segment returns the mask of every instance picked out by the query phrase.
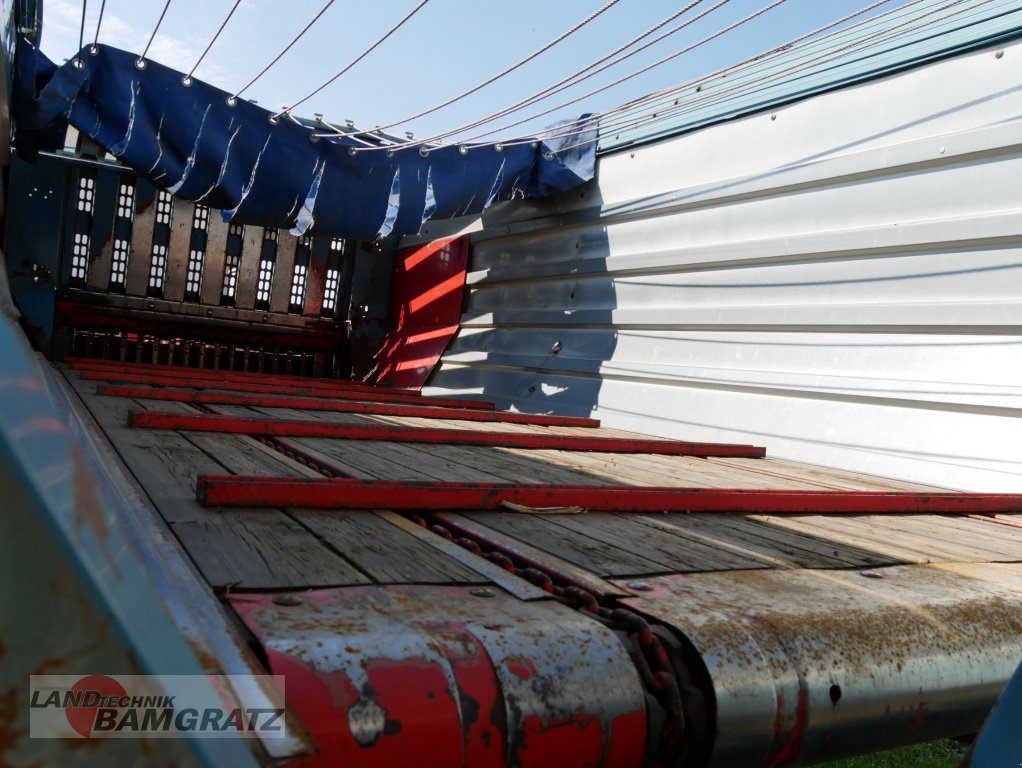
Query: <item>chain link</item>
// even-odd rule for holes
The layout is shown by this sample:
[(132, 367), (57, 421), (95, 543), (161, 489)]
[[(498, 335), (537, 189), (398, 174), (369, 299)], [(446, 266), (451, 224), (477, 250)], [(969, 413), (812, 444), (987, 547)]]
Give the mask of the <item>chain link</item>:
[(497, 550), (491, 543), (478, 541), (466, 535), (456, 535), (448, 527), (414, 513), (410, 519), (422, 527), (454, 543), (544, 590), (566, 605), (589, 614), (610, 628), (623, 632), (633, 641), (637, 652), (631, 654), (646, 690), (659, 704), (666, 715), (658, 742), (651, 749), (655, 765), (673, 765), (684, 746), (684, 716), (680, 684), (667, 650), (644, 617), (629, 608), (601, 604), (601, 598), (591, 591), (574, 584), (560, 576), (520, 562), (516, 563), (514, 556)]

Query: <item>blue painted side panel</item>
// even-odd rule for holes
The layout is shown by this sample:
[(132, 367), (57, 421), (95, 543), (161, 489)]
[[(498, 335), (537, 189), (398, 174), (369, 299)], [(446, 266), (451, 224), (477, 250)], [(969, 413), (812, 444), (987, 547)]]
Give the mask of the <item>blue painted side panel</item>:
[[(140, 538), (138, 518), (149, 511), (125, 507), (126, 494), (110, 485), (72, 412), (55, 407), (62, 398), (15, 325), (3, 320), (0, 325), (0, 497), (4, 501), (0, 522), (0, 596), (0, 698), (4, 703), (1, 764), (120, 764), (187, 765), (254, 765), (249, 743), (239, 740), (166, 741), (155, 756), (152, 745), (138, 740), (103, 740), (87, 751), (70, 749), (70, 742), (28, 739), (30, 674), (206, 674), (194, 650), (206, 645), (201, 636), (188, 638), (170, 615), (185, 606), (187, 581), (158, 585), (160, 575), (170, 564), (154, 560), (154, 546)], [(200, 604), (209, 594), (196, 595), (191, 604)]]
[(997, 768), (1022, 765), (1022, 666), (1021, 664), (1002, 693), (977, 739), (964, 766), (968, 768)]
[(57, 283), (66, 283), (61, 234), (64, 230), (66, 177), (66, 168), (51, 158), (40, 157), (36, 164), (30, 164), (14, 156), (10, 171), (10, 197), (8, 205), (4, 244), (12, 295), (24, 318), (26, 327), (39, 347), (47, 351), (53, 333), (54, 309)]

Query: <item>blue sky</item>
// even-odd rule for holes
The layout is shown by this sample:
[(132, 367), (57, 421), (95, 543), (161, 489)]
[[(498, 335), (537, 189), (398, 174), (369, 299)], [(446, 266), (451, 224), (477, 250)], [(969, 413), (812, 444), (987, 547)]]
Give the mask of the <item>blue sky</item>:
[[(544, 45), (605, 4), (607, 0), (432, 0), (406, 25), (339, 80), (296, 110), (305, 117), (320, 112), (332, 123), (349, 119), (364, 128), (387, 124), (433, 106), (476, 85)], [(688, 3), (675, 0), (621, 0), (594, 21), (528, 65), (452, 106), (392, 129), (396, 132), (413, 131), (419, 137), (447, 130), (500, 109), (554, 83), (639, 34)], [(869, 0), (788, 0), (763, 16), (647, 74), (509, 132), (519, 135), (558, 119), (610, 108), (649, 92), (686, 81), (786, 41), (870, 4)], [(418, 4), (418, 0), (335, 1), (320, 20), (282, 60), (243, 95), (275, 110), (299, 100), (347, 64)], [(195, 76), (233, 93), (245, 85), (315, 16), (327, 0), (244, 0)], [(190, 71), (235, 0), (173, 0), (148, 56), (183, 71)], [(534, 112), (570, 99), (676, 51), (770, 4), (769, 0), (731, 0), (708, 16), (607, 72), (530, 110)], [(145, 46), (163, 8), (164, 0), (107, 0), (99, 41), (139, 53)], [(46, 0), (42, 50), (59, 63), (77, 50), (82, 4), (75, 0)], [(86, 17), (86, 42), (92, 42), (101, 0), (90, 0)], [(707, 0), (665, 29), (714, 4)], [(891, 0), (868, 15), (902, 5), (905, 0)]]

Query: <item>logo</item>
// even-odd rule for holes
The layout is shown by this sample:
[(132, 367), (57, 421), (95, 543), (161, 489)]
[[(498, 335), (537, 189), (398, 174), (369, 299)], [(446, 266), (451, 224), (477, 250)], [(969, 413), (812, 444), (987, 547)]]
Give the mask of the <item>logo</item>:
[(84, 676), (62, 675), (30, 676), (30, 737), (35, 738), (237, 738), (286, 739), (284, 700), (284, 678), (280, 676), (142, 676), (92, 674)]

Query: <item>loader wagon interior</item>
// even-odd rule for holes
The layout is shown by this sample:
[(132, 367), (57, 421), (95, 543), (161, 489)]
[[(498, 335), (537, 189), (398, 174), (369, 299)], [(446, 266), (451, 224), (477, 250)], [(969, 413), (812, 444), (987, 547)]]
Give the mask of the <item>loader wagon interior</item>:
[[(729, 428), (643, 430), (587, 389), (593, 381), (660, 376), (635, 396), (696, 423), (713, 418), (686, 398), (749, 389), (742, 381), (673, 386), (669, 373), (586, 367), (586, 339), (690, 328), (682, 324), (601, 317), (587, 304), (604, 274), (667, 275), (666, 266), (583, 261), (598, 228), (650, 226), (701, 208), (676, 195), (647, 220), (641, 206), (614, 213), (611, 171), (646, 144), (600, 150), (594, 182), (539, 202), (512, 200), (450, 226), (431, 220), (418, 234), (367, 239), (228, 222), (220, 209), (171, 194), (71, 127), (61, 149), (11, 157), (4, 176), (5, 318), (0, 329), (0, 486), (6, 499), (0, 647), (11, 697), (0, 710), (0, 764), (278, 765), (283, 766), (798, 766), (980, 731), (1022, 654), (1022, 489), (911, 479), (910, 474), (788, 456), (789, 434), (748, 441)], [(229, 688), (234, 675), (280, 676), (284, 694), (264, 683), (231, 694), (253, 707), (283, 701), (287, 736), (240, 739), (96, 739), (87, 744), (30, 738), (25, 702), (29, 674), (202, 675)], [(899, 83), (968, 57), (1021, 56), (1022, 11), (1002, 5), (976, 21), (971, 45), (885, 72), (877, 83)], [(942, 250), (1020, 248), (1016, 189), (1012, 228), (964, 234)], [(977, 148), (954, 162), (1020, 165), (1017, 137), (997, 150)], [(977, 420), (1019, 417), (992, 395), (969, 413)], [(1017, 314), (979, 323), (1002, 343), (1018, 331)], [(723, 334), (727, 320), (707, 316), (691, 333)], [(842, 425), (817, 423), (821, 456)], [(730, 114), (693, 132), (731, 131), (739, 117)], [(739, 205), (756, 194), (740, 188), (718, 205)], [(975, 751), (975, 766), (998, 766), (988, 747)], [(781, 179), (778, 195), (810, 193)], [(749, 252), (735, 270), (767, 260)], [(746, 107), (759, 120), (778, 106)], [(649, 138), (653, 152), (674, 134)], [(923, 173), (906, 161), (897, 173)], [(849, 245), (848, 260), (868, 258)]]

